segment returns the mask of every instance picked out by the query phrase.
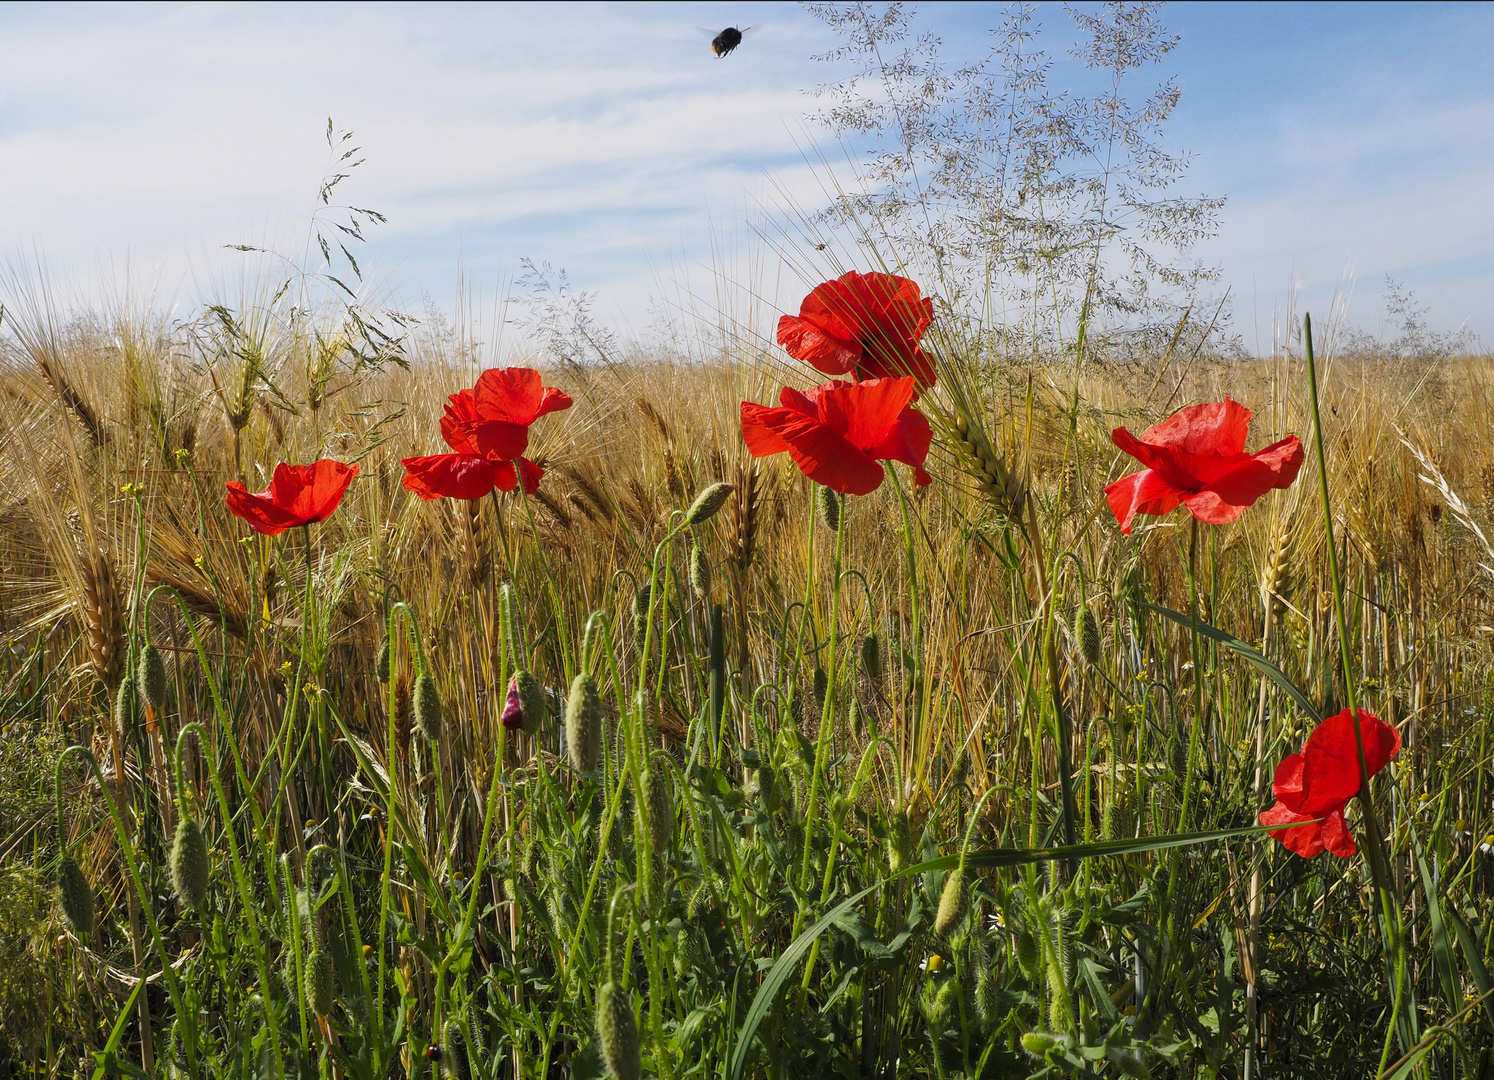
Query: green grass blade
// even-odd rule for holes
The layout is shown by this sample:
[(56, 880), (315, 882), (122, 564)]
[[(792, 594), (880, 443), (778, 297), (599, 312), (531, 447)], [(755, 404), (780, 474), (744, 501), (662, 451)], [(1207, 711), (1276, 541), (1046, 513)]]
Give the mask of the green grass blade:
[(1435, 962), (1442, 987), (1449, 1008), (1456, 1009), (1461, 1005), (1453, 952), (1442, 911), (1442, 906), (1416, 830), (1412, 827), (1409, 832), (1421, 883), (1424, 891), (1432, 936)]
[[(1321, 722), (1322, 718), (1303, 692), (1273, 663), (1260, 652), (1243, 641), (1200, 620), (1196, 626), (1198, 633), (1234, 652), (1251, 664), (1280, 688), (1315, 724)], [(1194, 622), (1190, 616), (1158, 605), (1147, 603), (1147, 608), (1187, 629), (1194, 629)]]
[[(746, 1015), (733, 1052), (728, 1073), (729, 1080), (742, 1080), (755, 1034), (782, 988), (819, 937), (852, 907), (891, 881), (925, 872), (952, 869), (959, 865), (960, 855), (951, 854), (909, 866), (898, 873), (863, 889), (840, 902), (793, 941), (773, 965), (756, 993)], [(1257, 835), (1263, 830), (1259, 827), (1208, 831), (1149, 838), (1115, 840), (1039, 849), (995, 849), (969, 852), (965, 859), (967, 868), (1007, 867), (1052, 861), (1140, 853)]]

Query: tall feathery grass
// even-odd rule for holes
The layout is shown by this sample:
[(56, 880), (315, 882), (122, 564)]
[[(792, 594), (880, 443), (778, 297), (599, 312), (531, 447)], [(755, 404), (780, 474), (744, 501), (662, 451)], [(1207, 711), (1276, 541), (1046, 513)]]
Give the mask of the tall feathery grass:
[[(243, 304), (179, 326), (139, 310), (65, 311), (38, 291), (4, 315), (0, 388), (0, 678), (0, 1069), (18, 1076), (350, 1077), (1251, 1076), (1490, 1075), (1494, 858), (1488, 541), (1494, 502), (1494, 369), (1484, 357), (1386, 357), (1366, 349), (1317, 358), (1336, 579), (1311, 454), (1300, 482), (1195, 539), (1182, 512), (1119, 535), (1100, 489), (1130, 468), (1107, 437), (1122, 422), (1137, 431), (1182, 404), (1231, 396), (1255, 409), (1252, 446), (1313, 429), (1312, 396), (1299, 336), (1265, 360), (1226, 360), (1172, 347), (1137, 359), (996, 357), (950, 315), (929, 336), (942, 379), (921, 402), (937, 429), (931, 487), (915, 488), (900, 467), (874, 496), (842, 499), (815, 489), (784, 459), (749, 459), (738, 435), (738, 402), (771, 400), (778, 376), (745, 344), (693, 362), (642, 353), (545, 371), (577, 405), (536, 425), (530, 454), (548, 470), (537, 495), (423, 503), (402, 488), (400, 457), (437, 451), (440, 407), (491, 362), (461, 334), (412, 333), (397, 363), (356, 351), (345, 324)], [(1298, 859), (1254, 829), (1276, 765), (1352, 688), (1358, 704), (1399, 727), (1406, 747), (1376, 784), (1385, 878), (1360, 857)], [(225, 480), (262, 488), (276, 461), (356, 461), (362, 471), (332, 519), (270, 539), (248, 532), (223, 506)], [(733, 490), (709, 517), (690, 507), (721, 483)], [(523, 728), (501, 722), (516, 672)], [(1240, 657), (1257, 649), (1302, 696)]]

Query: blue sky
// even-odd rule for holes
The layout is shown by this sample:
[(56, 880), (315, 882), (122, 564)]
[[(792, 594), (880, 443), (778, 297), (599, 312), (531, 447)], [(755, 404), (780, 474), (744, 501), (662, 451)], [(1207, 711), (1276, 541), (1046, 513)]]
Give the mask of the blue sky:
[[(449, 308), (462, 281), (490, 303), (523, 255), (565, 267), (576, 286), (599, 292), (598, 313), (626, 330), (647, 321), (651, 302), (692, 290), (707, 308), (728, 307), (714, 275), (771, 298), (798, 294), (753, 230), (763, 203), (818, 204), (827, 178), (806, 160), (808, 88), (837, 73), (809, 59), (829, 38), (796, 4), (687, 3), (667, 5), (4, 5), (0, 17), (0, 259), (45, 257), (53, 282), (92, 288), (129, 277), (164, 302), (187, 305), (244, 262), (223, 243), (300, 244), (326, 158), (326, 118), (355, 131), (367, 161), (344, 186), (350, 199), (388, 214), (361, 261), (395, 300), (418, 310), (426, 296)], [(1494, 337), (1494, 63), (1494, 5), (1213, 4), (1170, 5), (1162, 16), (1183, 40), (1164, 66), (1184, 90), (1167, 142), (1196, 156), (1184, 191), (1228, 195), (1219, 233), (1198, 254), (1223, 268), (1245, 344), (1266, 349), (1292, 283), (1299, 306), (1324, 313), (1335, 291), (1351, 296), (1349, 319), (1375, 332), (1387, 274), (1415, 290), (1434, 327)], [(919, 16), (956, 58), (976, 55), (1001, 6), (922, 4)], [(718, 62), (708, 52), (709, 31), (731, 24), (754, 27), (737, 54)], [(1062, 6), (1039, 4), (1045, 44), (1059, 54), (1073, 37)], [(1059, 63), (1054, 85), (1076, 76), (1073, 64)], [(771, 318), (771, 303), (738, 317)]]

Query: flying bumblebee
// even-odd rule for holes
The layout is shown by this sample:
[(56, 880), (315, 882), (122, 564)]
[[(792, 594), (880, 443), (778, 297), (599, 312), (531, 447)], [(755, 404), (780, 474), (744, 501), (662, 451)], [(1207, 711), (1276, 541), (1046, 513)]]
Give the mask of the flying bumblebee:
[(740, 45), (745, 31), (750, 28), (739, 29), (735, 27), (727, 27), (714, 37), (710, 44), (711, 50), (717, 58), (724, 58)]

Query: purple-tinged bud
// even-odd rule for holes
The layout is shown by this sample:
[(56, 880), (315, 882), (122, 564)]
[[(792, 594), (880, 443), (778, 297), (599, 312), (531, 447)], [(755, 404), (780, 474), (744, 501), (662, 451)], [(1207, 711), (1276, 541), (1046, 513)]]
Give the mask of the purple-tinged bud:
[(525, 726), (518, 679), (516, 674), (510, 681), (507, 692), (506, 703), (501, 718), (504, 727), (511, 731), (522, 730)]

